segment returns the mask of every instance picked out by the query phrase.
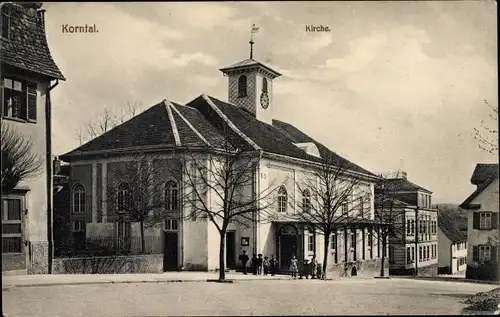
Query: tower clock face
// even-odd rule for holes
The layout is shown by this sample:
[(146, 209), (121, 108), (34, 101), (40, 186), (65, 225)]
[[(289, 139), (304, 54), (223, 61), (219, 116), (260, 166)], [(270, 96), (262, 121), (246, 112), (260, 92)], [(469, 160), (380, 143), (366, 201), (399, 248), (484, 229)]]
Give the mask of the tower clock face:
[(266, 92), (262, 92), (260, 97), (260, 101), (261, 105), (264, 109), (267, 109), (269, 105), (269, 98), (267, 93)]

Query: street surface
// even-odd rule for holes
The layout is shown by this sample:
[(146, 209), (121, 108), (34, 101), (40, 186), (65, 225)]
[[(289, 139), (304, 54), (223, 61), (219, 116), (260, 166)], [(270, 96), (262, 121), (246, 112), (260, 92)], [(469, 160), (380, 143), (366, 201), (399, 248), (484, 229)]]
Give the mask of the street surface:
[(300, 280), (272, 280), (238, 281), (232, 284), (226, 283), (210, 283), (205, 281), (170, 283), (68, 285), (9, 288), (3, 292), (3, 308), (8, 317), (17, 316), (150, 316), (209, 315), (316, 315), (411, 314), (460, 314), (465, 305), (460, 303), (461, 299), (469, 295), (494, 289), (496, 285), (404, 279), (353, 279), (336, 281)]

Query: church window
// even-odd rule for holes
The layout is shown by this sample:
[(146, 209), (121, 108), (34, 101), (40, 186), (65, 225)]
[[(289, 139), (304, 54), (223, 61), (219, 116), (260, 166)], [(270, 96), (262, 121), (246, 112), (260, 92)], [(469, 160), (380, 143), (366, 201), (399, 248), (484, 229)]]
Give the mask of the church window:
[(278, 211), (281, 212), (286, 212), (287, 208), (287, 192), (285, 186), (281, 185), (278, 191)]
[(172, 180), (167, 181), (167, 182), (165, 186), (165, 193), (164, 191), (165, 199), (165, 207), (167, 211), (174, 211), (178, 209), (179, 202), (178, 199), (178, 186), (176, 182)]
[(238, 80), (238, 97), (246, 97), (247, 95), (247, 78), (245, 75), (241, 75)]
[(268, 82), (266, 78), (263, 78), (263, 80), (262, 84), (263, 84), (262, 88), (262, 92), (267, 93), (268, 93)]
[(305, 189), (303, 192), (302, 204), (303, 210), (306, 213), (310, 213), (311, 211), (311, 197), (310, 193), (308, 189)]

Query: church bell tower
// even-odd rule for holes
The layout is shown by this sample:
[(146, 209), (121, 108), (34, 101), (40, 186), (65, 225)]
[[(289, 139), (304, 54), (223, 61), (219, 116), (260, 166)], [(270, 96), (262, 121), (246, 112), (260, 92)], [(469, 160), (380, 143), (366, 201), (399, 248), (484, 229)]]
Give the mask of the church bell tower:
[(245, 109), (252, 114), (259, 120), (272, 125), (273, 113), (273, 80), (281, 75), (281, 74), (253, 58), (253, 35), (258, 29), (253, 26), (252, 31), (252, 36), (250, 42), (250, 58), (220, 69), (223, 74), (228, 77), (228, 101), (237, 106)]

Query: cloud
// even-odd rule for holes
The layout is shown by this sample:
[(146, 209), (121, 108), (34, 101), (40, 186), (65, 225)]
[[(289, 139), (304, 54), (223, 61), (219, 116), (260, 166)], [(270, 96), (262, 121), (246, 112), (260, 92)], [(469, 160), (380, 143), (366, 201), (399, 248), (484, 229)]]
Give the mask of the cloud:
[(171, 65), (177, 67), (184, 67), (193, 62), (196, 62), (205, 65), (209, 66), (213, 66), (217, 63), (216, 59), (212, 56), (205, 54), (201, 52), (197, 52), (195, 53), (189, 53), (183, 54), (171, 60)]

